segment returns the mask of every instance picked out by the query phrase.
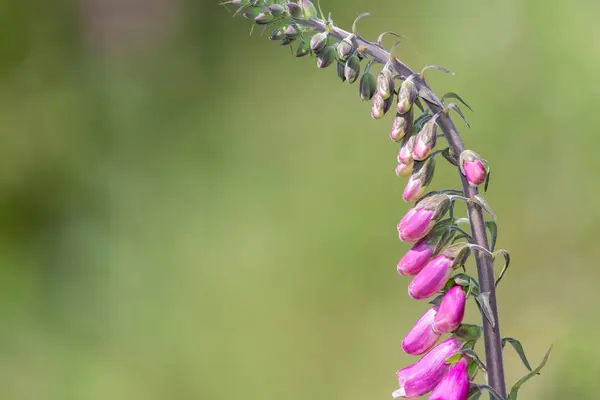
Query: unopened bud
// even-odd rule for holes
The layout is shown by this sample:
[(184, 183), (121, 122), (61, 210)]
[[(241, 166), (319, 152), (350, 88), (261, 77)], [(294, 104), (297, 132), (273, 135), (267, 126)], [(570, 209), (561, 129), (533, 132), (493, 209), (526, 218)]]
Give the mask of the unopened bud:
[(414, 162), (409, 163), (411, 164), (398, 163), (395, 169), (395, 172), (398, 177), (406, 177), (411, 175), (414, 169)]
[(398, 99), (398, 105), (397, 109), (400, 114), (404, 114), (408, 112), (412, 109), (412, 106), (416, 100), (418, 93), (415, 85), (411, 77), (409, 77), (403, 82), (399, 92)]
[(308, 0), (301, 0), (298, 2), (301, 7), (303, 11), (303, 18), (305, 19), (309, 19), (314, 18), (318, 16), (318, 13), (316, 8), (312, 1)]
[(270, 23), (273, 19), (274, 18), (272, 13), (267, 11), (259, 13), (254, 20), (256, 24), (261, 25), (265, 25)]
[(286, 12), (285, 7), (279, 4), (270, 4), (268, 7), (269, 11), (271, 12), (274, 17), (279, 17), (285, 14)]
[(295, 56), (299, 58), (307, 55), (310, 54), (310, 49), (308, 45), (303, 41), (301, 41), (298, 46), (295, 53)]
[(279, 27), (274, 30), (273, 31), (269, 38), (269, 39), (274, 41), (277, 40), (282, 40), (285, 36), (283, 28)]
[(398, 142), (402, 140), (405, 136), (405, 135), (411, 131), (412, 127), (413, 118), (412, 113), (408, 113), (403, 115), (397, 114), (395, 118), (389, 135), (391, 140)]
[(298, 29), (295, 25), (291, 24), (286, 27), (284, 31), (285, 36), (292, 39), (296, 39), (300, 34), (299, 30)]
[(433, 119), (426, 123), (418, 134), (416, 138), (415, 145), (413, 152), (413, 158), (416, 160), (423, 160), (427, 158), (436, 144), (437, 140), (437, 125)]
[(374, 75), (368, 69), (362, 76), (360, 82), (360, 96), (362, 101), (368, 101), (372, 99), (376, 91), (376, 81)]
[(304, 14), (303, 11), (302, 7), (296, 3), (290, 2), (288, 2), (287, 6), (290, 14), (293, 18), (298, 19), (302, 19)]
[(354, 83), (357, 79), (360, 74), (360, 60), (358, 56), (354, 55), (349, 58), (345, 65), (344, 71), (344, 75), (346, 79), (349, 83)]
[(385, 113), (384, 112), (384, 107), (385, 99), (383, 99), (379, 93), (376, 93), (373, 99), (372, 109), (371, 110), (371, 114), (373, 119), (379, 119), (383, 117)]
[(440, 254), (427, 263), (423, 269), (413, 278), (409, 285), (408, 290), (410, 296), (414, 299), (420, 300), (431, 297), (438, 292), (445, 286), (453, 271), (454, 259), (451, 258), (443, 254)]
[(462, 342), (454, 338), (448, 338), (435, 347), (418, 361), (414, 364), (397, 371), (399, 385), (399, 389), (392, 393), (393, 399), (402, 398), (417, 398), (433, 390), (439, 384), (450, 368), (450, 366), (445, 361), (459, 352), (462, 346)]
[(485, 182), (487, 175), (487, 170), (485, 166), (482, 158), (476, 153), (470, 150), (466, 150), (461, 153), (459, 162), (460, 164), (461, 171), (471, 186), (475, 187)]
[(383, 99), (387, 99), (393, 95), (395, 88), (395, 83), (392, 72), (388, 68), (384, 67), (384, 69), (380, 73), (378, 77), (377, 84), (377, 90), (380, 95)]
[(353, 54), (354, 50), (354, 37), (353, 33), (342, 40), (339, 44), (337, 48), (337, 53), (340, 60), (345, 61)]
[(451, 202), (447, 195), (443, 194), (434, 194), (425, 198), (411, 209), (407, 213), (398, 224), (398, 230), (400, 239), (405, 242), (415, 242), (426, 236), (432, 229), (437, 221), (443, 217), (450, 207)]
[(434, 330), (439, 333), (448, 333), (452, 332), (458, 328), (462, 322), (464, 316), (466, 299), (466, 294), (461, 286), (457, 285), (448, 290), (442, 299), (439, 307), (439, 311), (434, 320), (433, 325)]
[(326, 48), (318, 55), (317, 60), (317, 67), (320, 68), (325, 68), (329, 66), (335, 61), (335, 57), (336, 53), (334, 47), (330, 46)]
[(320, 52), (326, 47), (328, 39), (328, 34), (324, 33), (319, 32), (321, 33), (316, 33), (311, 39), (310, 43), (310, 47), (313, 52), (318, 53)]
[(462, 357), (447, 373), (431, 393), (428, 399), (431, 400), (466, 400), (468, 396), (470, 385), (470, 379), (468, 371), (469, 361), (466, 357)]
[(398, 163), (408, 164), (413, 163), (414, 158), (413, 157), (413, 153), (416, 137), (413, 135), (409, 136), (404, 136), (397, 158)]
[(403, 193), (403, 198), (405, 202), (411, 202), (415, 201), (422, 196), (426, 188), (432, 180), (435, 168), (435, 158), (432, 157), (423, 162), (420, 162), (415, 165), (415, 170), (409, 179), (407, 184)]
[(441, 336), (441, 333), (435, 332), (433, 329), (433, 323), (437, 311), (437, 307), (433, 307), (424, 313), (405, 337), (402, 342), (402, 348), (408, 355), (420, 355), (425, 353), (430, 350), (434, 346)]

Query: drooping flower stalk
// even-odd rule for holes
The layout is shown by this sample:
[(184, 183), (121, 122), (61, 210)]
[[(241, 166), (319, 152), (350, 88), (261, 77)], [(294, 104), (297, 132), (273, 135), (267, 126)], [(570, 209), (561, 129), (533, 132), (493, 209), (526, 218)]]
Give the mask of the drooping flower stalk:
[[(510, 258), (505, 250), (494, 251), (498, 227), (493, 220), (486, 221), (484, 211), (495, 217), (478, 189), (478, 185), (490, 183), (488, 163), (473, 151), (467, 150), (449, 114), (452, 109), (467, 122), (458, 104), (443, 102), (451, 97), (471, 109), (456, 93), (448, 93), (439, 99), (424, 79), (424, 72), (429, 69), (451, 72), (441, 67), (427, 66), (417, 74), (383, 47), (382, 41), (387, 32), (381, 35), (376, 42), (367, 41), (356, 31), (356, 22), (367, 14), (358, 17), (351, 32), (341, 29), (309, 0), (231, 0), (224, 3), (237, 7), (236, 12), (265, 28), (273, 28), (270, 40), (278, 40), (284, 45), (298, 45), (294, 54), (298, 57), (315, 54), (317, 67), (324, 68), (337, 64), (337, 74), (344, 82), (353, 83), (359, 79), (362, 60), (368, 60), (359, 84), (360, 99), (372, 102), (371, 113), (373, 119), (382, 119), (394, 106), (397, 112), (389, 134), (393, 142), (401, 142), (395, 173), (399, 176), (410, 177), (402, 195), (406, 202), (417, 202), (398, 224), (399, 238), (406, 242), (417, 242), (399, 262), (397, 268), (400, 275), (413, 276), (408, 292), (414, 299), (424, 299), (440, 294), (433, 300), (434, 306), (422, 316), (403, 341), (402, 346), (408, 354), (426, 354), (415, 364), (398, 371), (400, 388), (393, 393), (394, 397), (417, 397), (432, 391), (431, 399), (466, 400), (467, 394), (487, 389), (495, 399), (516, 399), (516, 392), (524, 381), (537, 374), (546, 361), (516, 384), (507, 398), (504, 377), (502, 349), (507, 342), (515, 348), (528, 368), (528, 363), (519, 342), (511, 338), (501, 339), (495, 288), (507, 269)], [(462, 189), (447, 189), (423, 194), (433, 179), (435, 155), (440, 154), (459, 170)], [(462, 324), (467, 296), (473, 298), (482, 314), (483, 326)], [(465, 219), (455, 217), (454, 206), (455, 201), (465, 201), (471, 233), (464, 232), (458, 225)], [(464, 273), (452, 275), (455, 269), (463, 267), (470, 253), (475, 258), (478, 280)], [(485, 366), (472, 349), (483, 331), (486, 360)], [(488, 385), (469, 384), (477, 368), (486, 371)], [(496, 280), (494, 273), (494, 259), (499, 255), (503, 256), (506, 264)], [(439, 126), (449, 147), (442, 150), (434, 150), (439, 143), (437, 131)], [(452, 337), (433, 347), (442, 334), (451, 333)], [(373, 74), (372, 67), (376, 64), (383, 66), (379, 74)], [(489, 228), (492, 245), (487, 241)], [(422, 113), (417, 117), (418, 107)]]

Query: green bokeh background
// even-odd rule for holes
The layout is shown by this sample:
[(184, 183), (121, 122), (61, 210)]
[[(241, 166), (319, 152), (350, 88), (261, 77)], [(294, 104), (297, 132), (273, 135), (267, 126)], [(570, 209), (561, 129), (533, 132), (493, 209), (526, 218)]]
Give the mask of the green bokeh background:
[[(9, 400), (260, 399), (387, 399), (396, 387), (395, 370), (415, 360), (401, 352), (401, 338), (427, 306), (406, 296), (407, 279), (396, 275), (395, 264), (408, 246), (398, 241), (395, 224), (409, 207), (401, 201), (402, 182), (393, 173), (397, 148), (386, 136), (391, 118), (373, 122), (355, 87), (338, 82), (333, 69), (317, 70), (312, 59), (294, 60), (289, 50), (249, 32), (250, 24), (208, 0), (130, 0), (30, 1), (4, 0), (0, 8), (0, 316), (0, 398)], [(514, 263), (499, 290), (502, 333), (521, 339), (533, 364), (538, 362), (552, 343), (555, 349), (546, 370), (522, 390), (523, 399), (598, 399), (600, 351), (595, 343), (598, 326), (598, 208), (600, 158), (597, 154), (600, 53), (598, 49), (600, 4), (596, 1), (398, 1), (322, 0), (339, 26), (348, 27), (357, 15), (368, 10), (373, 16), (360, 22), (361, 34), (372, 39), (385, 29), (408, 35), (395, 54), (414, 68), (436, 63), (457, 72), (453, 77), (431, 71), (427, 78), (438, 92), (457, 91), (473, 106), (470, 131), (457, 121), (467, 145), (489, 160), (494, 173), (487, 198), (500, 219), (499, 246), (510, 250)], [(526, 372), (515, 354), (506, 350), (506, 372), (509, 385)], [(436, 188), (457, 186), (456, 174), (450, 167), (439, 167), (433, 184)], [(479, 319), (471, 304), (468, 319)]]

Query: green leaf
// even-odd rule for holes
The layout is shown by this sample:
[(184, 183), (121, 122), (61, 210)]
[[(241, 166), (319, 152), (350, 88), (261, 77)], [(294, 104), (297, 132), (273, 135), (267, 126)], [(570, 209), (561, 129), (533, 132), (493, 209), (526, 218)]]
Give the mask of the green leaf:
[(510, 263), (510, 255), (506, 250), (502, 249), (500, 249), (494, 253), (494, 258), (497, 254), (501, 254), (504, 258), (505, 260), (505, 264), (496, 280), (495, 285), (497, 287), (504, 275), (507, 270)]
[(502, 347), (504, 348), (507, 343), (511, 344), (514, 349), (518, 354), (526, 368), (530, 371), (532, 371), (532, 369), (529, 363), (525, 354), (524, 349), (520, 342), (517, 340), (513, 338), (508, 337), (502, 339)]
[(457, 94), (453, 92), (449, 92), (445, 94), (444, 94), (441, 99), (443, 101), (448, 98), (452, 98), (457, 100), (465, 106), (471, 111), (473, 111), (471, 107)]
[(491, 169), (488, 167), (485, 183), (484, 181), (484, 192), (487, 192), (490, 180), (491, 173)]
[(452, 109), (452, 110), (456, 111), (463, 120), (467, 126), (468, 127), (470, 128), (471, 127), (468, 121), (462, 111), (458, 105), (454, 103), (451, 103), (448, 105), (448, 109)]
[(491, 244), (490, 249), (493, 253), (496, 244), (498, 231), (497, 224), (496, 222), (492, 220), (487, 220), (489, 221), (485, 221), (486, 228), (487, 228), (490, 234)]
[(462, 357), (461, 353), (457, 353), (445, 360), (445, 363), (448, 364), (453, 364), (459, 361)]
[(469, 358), (477, 364), (478, 368), (484, 372), (488, 371), (486, 365), (482, 362), (480, 358), (474, 350), (470, 349), (466, 349), (461, 352), (463, 355)]
[(474, 296), (474, 297), (480, 309), (484, 315), (488, 320), (492, 326), (495, 326), (495, 319), (491, 307), (489, 298), (490, 294), (489, 292), (484, 292)]
[(495, 214), (491, 209), (487, 203), (485, 199), (481, 194), (478, 194), (472, 198), (471, 201), (472, 202), (478, 205), (485, 211), (495, 220), (497, 219)]
[(479, 370), (479, 368), (474, 360), (472, 360), (469, 362), (468, 369), (468, 374), (471, 381), (474, 380)]
[(545, 355), (542, 361), (539, 366), (523, 377), (518, 381), (515, 384), (512, 388), (509, 395), (509, 400), (517, 400), (518, 392), (521, 386), (533, 377), (539, 374), (541, 370), (545, 365), (550, 355), (552, 349), (552, 345)]

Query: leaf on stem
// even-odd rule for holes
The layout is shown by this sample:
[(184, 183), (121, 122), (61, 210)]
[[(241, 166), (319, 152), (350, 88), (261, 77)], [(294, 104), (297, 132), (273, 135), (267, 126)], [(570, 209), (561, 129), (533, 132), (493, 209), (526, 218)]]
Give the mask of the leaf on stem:
[(503, 277), (510, 263), (510, 254), (504, 249), (500, 249), (494, 253), (494, 257), (498, 254), (499, 254), (503, 256), (505, 260), (505, 264), (502, 269), (495, 283), (496, 288)]
[(481, 194), (477, 194), (477, 195), (473, 197), (470, 201), (476, 204), (482, 208), (485, 211), (495, 220), (497, 219), (495, 214), (491, 209), (487, 203), (485, 199)]
[(513, 338), (507, 337), (502, 339), (502, 347), (504, 348), (507, 343), (511, 345), (517, 353), (525, 366), (529, 371), (532, 371), (532, 369), (525, 354), (524, 348), (520, 342)]
[(442, 96), (441, 100), (444, 102), (444, 100), (448, 98), (452, 98), (457, 100), (465, 106), (471, 111), (473, 111), (471, 107), (457, 94), (453, 92), (448, 92)]
[(511, 390), (508, 399), (511, 400), (517, 400), (518, 391), (522, 385), (535, 376), (538, 375), (541, 370), (545, 365), (550, 355), (552, 349), (552, 345), (545, 355), (542, 361), (539, 366), (523, 377), (518, 381), (514, 385)]
[(494, 327), (496, 323), (492, 310), (490, 302), (490, 292), (483, 292), (477, 295), (473, 295), (480, 309), (486, 318), (490, 323)]
[(495, 221), (491, 220), (486, 220), (488, 221), (485, 221), (486, 228), (487, 228), (490, 234), (490, 243), (491, 241), (490, 249), (493, 253), (496, 244), (498, 232), (497, 224)]

